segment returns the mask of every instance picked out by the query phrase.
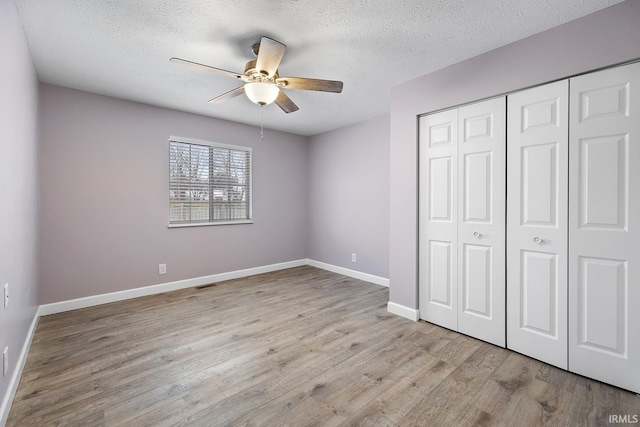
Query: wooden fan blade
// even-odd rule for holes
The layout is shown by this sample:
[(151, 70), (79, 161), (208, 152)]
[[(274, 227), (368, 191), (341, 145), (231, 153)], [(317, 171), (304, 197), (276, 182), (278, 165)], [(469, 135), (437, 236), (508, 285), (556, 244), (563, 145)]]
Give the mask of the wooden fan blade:
[(284, 77), (276, 79), (276, 83), (280, 84), (284, 83), (284, 87), (288, 89), (320, 91), (327, 92), (340, 93), (343, 88), (343, 82), (339, 81), (325, 80), (307, 78), (293, 77)]
[(286, 113), (290, 113), (299, 110), (299, 107), (280, 89), (278, 96), (274, 102)]
[(213, 103), (220, 103), (228, 100), (245, 93), (244, 86), (240, 86), (240, 87), (234, 89), (216, 97), (208, 101), (208, 102)]
[(256, 69), (259, 71), (265, 71), (271, 77), (273, 77), (277, 71), (286, 50), (286, 46), (284, 44), (264, 36), (261, 40), (256, 61)]
[(195, 62), (179, 58), (173, 57), (170, 58), (170, 62), (184, 64), (196, 68), (207, 71), (212, 71), (226, 75), (238, 79), (242, 79), (243, 75), (233, 72), (222, 69), (209, 66)]

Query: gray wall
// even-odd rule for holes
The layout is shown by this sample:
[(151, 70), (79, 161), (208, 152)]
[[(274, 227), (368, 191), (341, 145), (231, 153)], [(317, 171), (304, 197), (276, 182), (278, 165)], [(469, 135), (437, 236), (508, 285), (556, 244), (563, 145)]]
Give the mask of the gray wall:
[(640, 1), (630, 0), (617, 5), (435, 72), (393, 88), (391, 99), (390, 188), (390, 301), (411, 308), (417, 308), (417, 145), (417, 115), (520, 89), (617, 63), (640, 58)]
[[(308, 200), (307, 191), (308, 149), (305, 137), (266, 130), (264, 141), (260, 141), (260, 130), (254, 127), (145, 105), (49, 85), (40, 85), (41, 130), (40, 157), (41, 188), (39, 273), (41, 278), (39, 302), (43, 304), (299, 259), (307, 257)], [(253, 147), (254, 177), (253, 224), (168, 229), (168, 138), (170, 134), (224, 143)], [(158, 275), (158, 263), (167, 263), (167, 275)]]
[[(309, 156), (309, 192), (310, 196), (309, 249), (310, 259), (383, 277), (388, 279), (389, 207), (389, 116), (384, 116), (336, 130), (310, 137)], [(351, 253), (357, 253), (357, 263), (351, 263)]]
[(22, 27), (13, 0), (0, 0), (0, 37), (3, 57), (0, 75), (0, 127), (2, 134), (0, 142), (0, 289), (8, 282), (10, 287), (10, 303), (6, 311), (0, 302), (0, 352), (8, 345), (10, 369), (7, 378), (0, 377), (0, 405), (7, 395), (9, 380), (14, 373), (19, 354), (27, 336), (27, 332), (36, 312), (37, 282), (36, 272), (37, 152), (38, 83)]

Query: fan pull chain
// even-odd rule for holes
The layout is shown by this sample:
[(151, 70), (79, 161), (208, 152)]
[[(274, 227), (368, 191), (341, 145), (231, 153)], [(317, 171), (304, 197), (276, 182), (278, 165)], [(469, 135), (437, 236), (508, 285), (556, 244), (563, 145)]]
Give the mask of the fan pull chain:
[(264, 141), (264, 118), (263, 109), (263, 105), (260, 105), (261, 117), (261, 141)]

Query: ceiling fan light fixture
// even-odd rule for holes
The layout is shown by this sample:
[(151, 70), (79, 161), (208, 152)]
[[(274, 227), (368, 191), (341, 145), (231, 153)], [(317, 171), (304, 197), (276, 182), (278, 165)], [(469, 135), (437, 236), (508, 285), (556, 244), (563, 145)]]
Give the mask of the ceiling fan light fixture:
[(254, 103), (262, 106), (274, 103), (285, 113), (291, 113), (299, 110), (298, 106), (290, 99), (282, 88), (298, 90), (341, 93), (343, 86), (343, 82), (299, 77), (280, 77), (279, 72), (279, 67), (287, 46), (282, 43), (267, 37), (262, 37), (260, 41), (252, 46), (257, 59), (246, 62), (244, 73), (237, 73), (187, 60), (173, 57), (169, 61), (173, 63), (180, 63), (200, 69), (216, 72), (244, 82), (244, 84), (214, 98), (209, 100), (210, 103), (220, 103), (244, 94)]
[(253, 102), (259, 105), (266, 105), (270, 104), (274, 102), (278, 96), (279, 92), (279, 88), (275, 85), (269, 83), (259, 82), (249, 82), (244, 85), (245, 92), (248, 98)]

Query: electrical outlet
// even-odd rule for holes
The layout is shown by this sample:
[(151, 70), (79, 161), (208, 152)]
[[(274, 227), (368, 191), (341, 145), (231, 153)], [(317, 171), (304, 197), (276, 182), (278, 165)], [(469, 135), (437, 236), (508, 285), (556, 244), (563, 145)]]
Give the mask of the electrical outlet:
[(3, 371), (3, 377), (6, 376), (9, 368), (8, 355), (8, 346), (4, 348), (2, 360), (4, 361), (2, 362), (3, 366), (2, 373)]
[(357, 258), (357, 257), (356, 253), (352, 253), (351, 260), (354, 264), (356, 262)]
[(9, 284), (7, 283), (4, 285), (3, 296), (4, 294), (3, 299), (4, 309), (7, 309), (9, 302), (9, 289), (8, 291)]
[(159, 274), (162, 275), (167, 273), (167, 268), (166, 264), (159, 264)]

